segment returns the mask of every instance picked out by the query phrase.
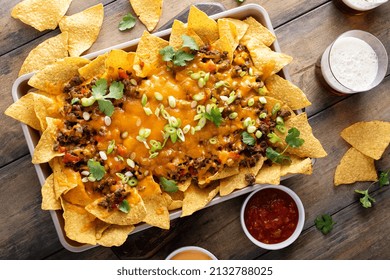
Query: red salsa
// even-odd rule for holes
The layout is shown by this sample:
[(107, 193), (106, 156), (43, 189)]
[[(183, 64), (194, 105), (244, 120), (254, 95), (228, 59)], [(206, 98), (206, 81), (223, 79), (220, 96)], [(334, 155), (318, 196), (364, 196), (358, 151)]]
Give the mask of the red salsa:
[(296, 229), (298, 221), (298, 209), (294, 200), (286, 192), (276, 189), (263, 189), (252, 196), (248, 202), (244, 214), (244, 218), (245, 224), (249, 232), (254, 238), (263, 243), (270, 244), (274, 244), (282, 242), (290, 237)]

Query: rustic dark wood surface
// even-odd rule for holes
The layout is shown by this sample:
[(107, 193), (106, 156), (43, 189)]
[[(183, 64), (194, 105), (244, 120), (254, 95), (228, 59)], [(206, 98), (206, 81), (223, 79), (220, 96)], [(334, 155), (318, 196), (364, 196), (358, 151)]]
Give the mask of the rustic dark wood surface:
[[(256, 3), (262, 5), (269, 13), (282, 51), (295, 58), (288, 68), (293, 82), (303, 89), (313, 104), (307, 110), (314, 133), (320, 139), (328, 153), (328, 157), (316, 161), (313, 174), (309, 176), (300, 175), (284, 181), (284, 185), (291, 187), (301, 198), (305, 207), (306, 219), (303, 233), (294, 244), (280, 251), (266, 251), (254, 246), (245, 236), (240, 226), (239, 213), (244, 196), (202, 210), (189, 217), (173, 221), (171, 230), (167, 231), (153, 228), (130, 236), (123, 246), (112, 248), (97, 247), (81, 253), (72, 253), (63, 248), (59, 241), (49, 213), (40, 209), (40, 185), (19, 123), (0, 113), (0, 224), (0, 259), (163, 259), (173, 250), (181, 246), (196, 245), (210, 250), (220, 259), (390, 259), (390, 190), (373, 188), (373, 195), (378, 201), (372, 209), (365, 209), (360, 206), (353, 189), (366, 188), (370, 183), (357, 183), (351, 186), (333, 187), (333, 177), (336, 165), (349, 146), (339, 136), (340, 130), (357, 121), (378, 119), (390, 122), (390, 76), (386, 77), (382, 84), (369, 92), (345, 97), (340, 97), (330, 94), (319, 82), (315, 74), (315, 65), (325, 48), (342, 32), (352, 29), (366, 30), (376, 35), (390, 52), (390, 2), (364, 15), (352, 16), (340, 12), (331, 1), (321, 0), (310, 1), (290, 0), (248, 0), (244, 3)], [(12, 102), (11, 87), (28, 52), (44, 40), (58, 34), (59, 30), (40, 32), (10, 17), (11, 8), (20, 0), (8, 0), (0, 6), (0, 97), (0, 112), (4, 112)], [(127, 0), (84, 1), (74, 0), (67, 14), (72, 14), (100, 2), (105, 5), (105, 17), (102, 30), (97, 41), (87, 53), (139, 37), (145, 28), (139, 22), (133, 30), (123, 33), (117, 31), (117, 25), (125, 13), (132, 11)], [(179, 1), (165, 0), (163, 14), (157, 29), (191, 4), (202, 2), (219, 2), (227, 9), (238, 6), (235, 0), (205, 1), (183, 0)], [(331, 214), (337, 223), (330, 234), (323, 236), (314, 226), (315, 216), (325, 213)], [(377, 168), (382, 170), (390, 168), (390, 149), (388, 148), (381, 160), (376, 162)]]

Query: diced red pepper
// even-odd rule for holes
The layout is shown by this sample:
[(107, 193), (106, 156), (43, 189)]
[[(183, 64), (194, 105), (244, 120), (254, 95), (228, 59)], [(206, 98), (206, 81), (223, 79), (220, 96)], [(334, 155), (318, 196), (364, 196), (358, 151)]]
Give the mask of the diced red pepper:
[(128, 79), (129, 77), (129, 76), (126, 72), (126, 71), (122, 69), (118, 69), (118, 74), (121, 79)]
[(120, 156), (125, 157), (127, 153), (127, 150), (125, 146), (119, 144), (118, 146), (117, 144), (117, 152)]
[(63, 162), (66, 163), (74, 163), (72, 164), (79, 162), (81, 160), (80, 157), (72, 155), (73, 154), (67, 153), (66, 153), (63, 158)]

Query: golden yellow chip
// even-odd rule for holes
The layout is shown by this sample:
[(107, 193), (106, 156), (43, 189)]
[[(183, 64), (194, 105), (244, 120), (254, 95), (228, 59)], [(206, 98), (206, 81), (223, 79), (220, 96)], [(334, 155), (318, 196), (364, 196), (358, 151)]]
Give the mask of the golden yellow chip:
[(336, 168), (334, 180), (334, 185), (337, 186), (343, 184), (350, 184), (354, 183), (358, 181), (377, 181), (377, 174), (374, 163), (374, 159), (363, 154), (356, 149), (351, 147), (345, 154), (342, 158), (339, 164)]
[(104, 8), (102, 4), (98, 4), (83, 11), (79, 13), (69, 16), (64, 16), (59, 23), (59, 26), (62, 32), (68, 32), (69, 38), (69, 55), (73, 57), (78, 57), (85, 51), (91, 47), (96, 40), (98, 36), (103, 22), (104, 14)]
[(281, 171), (281, 167), (279, 164), (275, 164), (269, 165), (265, 164), (260, 170), (256, 176), (255, 179), (255, 183), (258, 184), (271, 184), (276, 185), (280, 184)]
[(182, 35), (186, 35), (192, 37), (199, 47), (200, 47), (204, 45), (204, 43), (200, 37), (192, 30), (188, 28), (185, 24), (178, 20), (174, 20), (171, 33), (169, 40), (169, 45), (173, 47), (176, 50), (181, 48), (183, 44), (183, 42)]
[(251, 40), (257, 40), (267, 46), (271, 46), (273, 42), (274, 42), (276, 38), (274, 34), (255, 19), (253, 17), (249, 17), (243, 21), (247, 24), (248, 24), (248, 28), (245, 34), (241, 40), (240, 43), (244, 45), (247, 45), (248, 41)]
[(23, 96), (18, 100), (7, 108), (5, 112), (5, 115), (9, 116), (21, 122), (22, 122), (36, 130), (41, 130), (41, 126), (39, 120), (36, 115), (35, 113), (34, 106), (34, 96), (37, 94), (32, 92)]
[(81, 176), (77, 176), (77, 186), (67, 191), (62, 194), (63, 199), (75, 205), (83, 206), (84, 207), (93, 202), (93, 200), (88, 194), (82, 181), (81, 180)]
[(248, 168), (241, 168), (239, 174), (220, 180), (220, 191), (219, 191), (221, 196), (225, 196), (228, 195), (237, 189), (241, 189), (249, 185), (254, 183), (256, 175), (257, 175), (262, 166), (264, 162), (264, 158), (260, 158), (256, 164), (255, 166)]
[(169, 201), (168, 209), (169, 211), (178, 209), (182, 208), (184, 196), (184, 193), (181, 191), (176, 191), (178, 192), (170, 193), (165, 193), (164, 192), (165, 196), (169, 196), (171, 198), (167, 198), (168, 203)]
[(146, 215), (146, 211), (145, 206), (142, 200), (137, 191), (133, 187), (130, 190), (130, 195), (126, 198), (130, 206), (130, 209), (128, 213), (126, 213), (119, 211), (111, 211), (100, 206), (98, 204), (106, 199), (101, 197), (85, 207), (87, 211), (99, 219), (107, 223), (121, 225), (131, 225), (139, 223), (143, 220)]
[(390, 142), (390, 122), (378, 121), (369, 121), (367, 122), (359, 122), (352, 125), (344, 129), (341, 133), (341, 137), (355, 148), (365, 155), (377, 160), (379, 160)]
[(42, 199), (42, 201), (41, 206), (42, 210), (58, 210), (62, 209), (60, 200), (56, 197), (54, 187), (54, 178), (53, 180), (54, 175), (52, 174), (48, 177), (47, 177), (45, 182), (41, 189)]
[(134, 62), (135, 54), (134, 52), (126, 52), (122, 50), (114, 50), (110, 51), (107, 58), (105, 62), (105, 67), (107, 71), (111, 71), (111, 75), (117, 76), (118, 74), (118, 69), (121, 69), (127, 72), (134, 72), (133, 67)]
[(136, 72), (137, 76), (142, 77), (146, 77), (152, 70), (157, 69), (159, 65), (162, 61), (159, 51), (168, 45), (168, 42), (158, 37), (154, 36), (150, 34), (145, 30), (140, 40), (136, 52), (136, 56), (134, 59), (134, 64), (133, 68)]
[(93, 60), (89, 63), (79, 69), (78, 71), (81, 77), (82, 77), (86, 80), (88, 80), (103, 74), (106, 70), (106, 67), (105, 62), (108, 56), (108, 53), (104, 53), (106, 54), (100, 55)]
[(58, 0), (54, 1), (40, 0), (24, 0), (16, 5), (13, 9), (11, 13), (12, 17), (16, 18), (40, 31), (48, 29), (55, 29), (61, 19), (65, 14), (71, 4), (72, 0)]
[(35, 94), (34, 97), (34, 109), (36, 116), (38, 119), (40, 123), (40, 130), (42, 131), (46, 130), (47, 126), (46, 117), (59, 118), (60, 116), (60, 112), (59, 108), (62, 107), (60, 102), (58, 100), (54, 101), (53, 99), (46, 96), (42, 94)]
[(104, 222), (98, 219), (96, 219), (95, 222), (95, 236), (97, 240), (101, 238), (103, 234), (103, 233), (106, 229), (110, 227), (111, 224)]
[(205, 44), (206, 43), (211, 44), (218, 40), (219, 36), (218, 25), (216, 21), (208, 17), (208, 15), (194, 6), (191, 6), (188, 18), (188, 28), (196, 32)]
[(197, 211), (204, 208), (219, 192), (219, 187), (217, 183), (213, 182), (210, 186), (201, 189), (194, 184), (191, 184), (189, 188), (184, 192), (184, 197), (181, 217), (187, 216), (192, 214)]
[(89, 63), (89, 60), (84, 58), (79, 58), (70, 57), (59, 60), (52, 64), (47, 66), (41, 70), (31, 77), (28, 83), (31, 86), (42, 91), (55, 95), (61, 94), (65, 83), (78, 74), (78, 69), (85, 65)]
[(32, 160), (32, 163), (36, 164), (48, 162), (54, 158), (64, 155), (64, 152), (54, 151), (53, 147), (56, 141), (58, 126), (62, 121), (58, 119), (55, 119), (47, 117), (46, 119), (47, 123), (47, 128), (43, 132), (39, 141), (35, 148)]
[(130, 0), (131, 5), (134, 11), (139, 18), (141, 22), (145, 25), (148, 30), (149, 31), (150, 31), (154, 30), (159, 21), (160, 17), (161, 17), (162, 11), (163, 0)]
[(248, 28), (248, 24), (242, 21), (234, 19), (226, 18), (221, 18), (223, 19), (218, 19), (217, 24), (218, 24), (219, 36), (220, 38), (224, 36), (226, 36), (228, 39), (233, 49), (234, 50), (235, 50), (239, 43), (239, 42), (246, 32)]
[(248, 49), (254, 65), (260, 73), (262, 79), (266, 79), (272, 75), (278, 73), (281, 69), (292, 61), (292, 57), (288, 55), (281, 53), (272, 51), (271, 49), (262, 43), (255, 39), (251, 39), (246, 42), (246, 46)]
[(291, 155), (290, 157), (291, 161), (292, 161), (290, 165), (283, 165), (281, 166), (280, 175), (281, 177), (286, 175), (289, 174), (301, 174), (308, 175), (312, 174), (312, 162), (310, 158), (300, 158), (296, 156)]
[(210, 176), (207, 177), (203, 179), (199, 179), (198, 182), (199, 185), (202, 185), (210, 183), (212, 181), (222, 179), (238, 174), (240, 171), (238, 166), (234, 166), (236, 167), (227, 167), (215, 173), (214, 175)]
[(122, 245), (126, 240), (128, 236), (135, 228), (135, 227), (131, 225), (125, 226), (115, 225), (111, 225), (102, 233), (101, 237), (96, 240), (97, 244), (107, 247), (118, 246)]
[(190, 186), (191, 182), (191, 178), (190, 178), (185, 181), (181, 183), (178, 183), (178, 187), (179, 191), (184, 192), (185, 192), (186, 189)]
[(267, 95), (284, 101), (291, 109), (296, 110), (304, 108), (311, 105), (311, 102), (307, 98), (305, 94), (296, 86), (289, 81), (275, 74), (269, 77), (265, 80), (265, 84), (268, 91)]
[(306, 113), (303, 113), (296, 116), (290, 118), (285, 122), (286, 132), (285, 134), (281, 134), (278, 130), (276, 133), (282, 140), (278, 144), (282, 150), (286, 145), (285, 138), (289, 129), (292, 128), (297, 128), (300, 132), (299, 138), (302, 138), (304, 141), (303, 145), (297, 148), (289, 147), (287, 150), (288, 153), (302, 158), (306, 157), (315, 158), (319, 158), (327, 156), (327, 154), (320, 142), (313, 134), (311, 126), (308, 122)]
[(55, 196), (57, 199), (64, 193), (78, 186), (79, 182), (81, 179), (81, 177), (79, 173), (74, 171), (73, 169), (65, 167), (61, 159), (59, 158), (55, 158), (49, 163), (53, 171), (53, 175), (54, 185)]
[(96, 240), (95, 223), (96, 217), (85, 210), (84, 207), (77, 206), (65, 201), (66, 200), (61, 199), (61, 202), (64, 213), (63, 212), (63, 217), (65, 221), (64, 228), (67, 236), (71, 239), (81, 243), (85, 243), (94, 245), (96, 244)]
[(29, 53), (22, 66), (19, 72), (19, 76), (28, 73), (37, 71), (43, 69), (44, 67), (53, 63), (57, 60), (68, 56), (68, 33), (64, 32), (52, 38), (47, 39), (36, 47)]
[(226, 52), (230, 62), (232, 62), (233, 58), (234, 49), (229, 40), (227, 37), (228, 36), (224, 36), (220, 38), (212, 44), (212, 47), (222, 52)]

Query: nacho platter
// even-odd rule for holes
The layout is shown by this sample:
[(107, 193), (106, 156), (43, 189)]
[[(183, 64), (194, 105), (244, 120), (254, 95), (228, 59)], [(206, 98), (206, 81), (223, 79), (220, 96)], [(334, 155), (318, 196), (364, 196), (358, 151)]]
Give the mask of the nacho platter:
[[(246, 5), (211, 17), (215, 19), (228, 17), (238, 19), (243, 19), (251, 16), (266, 27), (273, 33), (273, 29), (268, 16), (264, 9), (257, 5)], [(80, 252), (93, 247), (94, 246), (81, 244), (68, 239), (65, 235), (63, 228), (63, 221), (61, 212), (55, 211), (51, 211), (51, 214), (62, 245), (67, 249), (74, 252)], [(32, 74), (27, 74), (16, 80), (13, 87), (13, 97), (16, 102), (18, 100), (30, 90), (27, 83), (32, 76)], [(101, 51), (87, 55), (84, 58), (93, 59), (114, 49), (121, 49), (127, 51), (135, 51), (140, 40), (137, 39), (105, 49)], [(25, 125), (22, 125), (23, 129), (31, 154), (34, 155), (34, 150), (39, 141), (40, 136), (38, 132)], [(210, 201), (206, 206), (207, 207), (213, 205), (249, 192), (255, 189), (256, 185), (233, 191), (231, 194), (224, 196), (217, 196)], [(35, 165), (40, 182), (43, 186), (51, 172), (49, 166), (46, 164)], [(164, 39), (168, 39), (170, 34), (171, 30), (168, 30), (156, 33), (154, 35)], [(169, 215), (171, 220), (179, 217), (183, 214), (181, 210), (172, 210)], [(136, 229), (132, 233), (138, 232), (151, 226), (145, 224), (136, 225)], [(271, 47), (275, 52), (280, 52), (280, 48), (275, 40)], [(289, 78), (287, 72), (282, 68), (279, 74), (288, 80)]]

